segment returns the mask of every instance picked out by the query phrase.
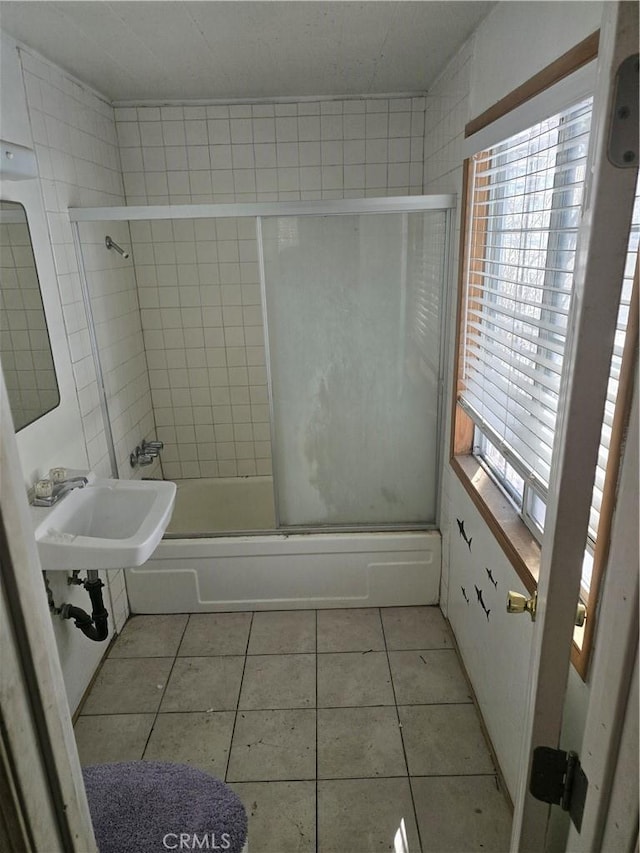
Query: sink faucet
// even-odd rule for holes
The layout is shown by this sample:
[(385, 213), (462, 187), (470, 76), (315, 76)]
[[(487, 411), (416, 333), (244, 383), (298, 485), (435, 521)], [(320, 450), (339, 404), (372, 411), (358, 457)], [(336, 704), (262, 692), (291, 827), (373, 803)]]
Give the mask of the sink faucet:
[(49, 507), (54, 505), (73, 489), (85, 487), (88, 483), (87, 477), (83, 476), (78, 476), (69, 478), (59, 482), (54, 482), (49, 479), (41, 480), (36, 483), (35, 491), (35, 495), (32, 501), (32, 506)]

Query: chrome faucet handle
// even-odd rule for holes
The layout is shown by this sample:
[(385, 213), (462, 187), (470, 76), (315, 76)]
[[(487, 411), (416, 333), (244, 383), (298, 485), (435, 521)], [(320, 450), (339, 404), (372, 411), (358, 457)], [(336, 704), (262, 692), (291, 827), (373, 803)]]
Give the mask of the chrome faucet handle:
[(60, 500), (69, 492), (77, 488), (84, 488), (88, 483), (88, 478), (84, 476), (78, 476), (55, 482), (51, 479), (39, 480), (36, 484), (34, 490), (34, 496), (31, 502), (33, 506), (44, 507), (50, 507), (56, 504)]
[(48, 500), (53, 497), (54, 487), (53, 479), (45, 478), (46, 479), (41, 479), (36, 482), (34, 488), (34, 498), (37, 500)]
[(153, 449), (145, 446), (145, 442), (143, 441), (142, 446), (137, 446), (134, 452), (130, 454), (130, 464), (132, 468), (139, 466), (146, 466), (152, 464), (154, 458), (157, 457), (159, 451), (153, 451)]
[(148, 441), (144, 438), (141, 445), (142, 452), (153, 455), (158, 455), (164, 446), (164, 442), (157, 440)]

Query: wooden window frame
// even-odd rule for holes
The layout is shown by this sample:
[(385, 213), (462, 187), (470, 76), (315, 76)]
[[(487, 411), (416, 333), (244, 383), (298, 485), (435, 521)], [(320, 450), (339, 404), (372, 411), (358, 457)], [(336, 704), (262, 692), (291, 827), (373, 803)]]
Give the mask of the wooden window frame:
[[(450, 465), (530, 595), (537, 589), (541, 551), (540, 546), (514, 506), (473, 454), (474, 423), (457, 401), (462, 382), (460, 372), (464, 342), (464, 323), (467, 279), (473, 289), (473, 278), (482, 270), (470, 268), (470, 257), (481, 258), (482, 252), (472, 251), (469, 242), (473, 233), (474, 245), (482, 245), (485, 235), (483, 229), (471, 233), (471, 159), (466, 159), (463, 164), (462, 216), (461, 223), (455, 348), (454, 352), (452, 410), (450, 445)], [(637, 261), (611, 437), (600, 520), (594, 553), (592, 577), (587, 604), (588, 615), (581, 647), (573, 643), (571, 660), (580, 677), (586, 681), (595, 631), (595, 616), (609, 551), (611, 526), (616, 496), (621, 458), (631, 405), (635, 364), (638, 348), (638, 265)], [(465, 138), (472, 135), (558, 82), (597, 57), (599, 37), (598, 30), (466, 125)], [(478, 203), (478, 184), (482, 189), (483, 181), (481, 177), (476, 183), (476, 208)]]
[(542, 92), (550, 88), (585, 65), (597, 58), (598, 54), (600, 31), (597, 30), (526, 81), (465, 125), (465, 138), (471, 136)]

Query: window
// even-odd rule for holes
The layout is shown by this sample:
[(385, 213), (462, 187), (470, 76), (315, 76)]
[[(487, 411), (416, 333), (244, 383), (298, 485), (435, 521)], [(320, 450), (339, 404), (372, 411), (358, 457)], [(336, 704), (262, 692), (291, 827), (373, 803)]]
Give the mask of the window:
[(590, 100), (540, 123), (473, 158), (471, 169), (470, 229), (469, 242), (459, 402), (486, 441), (480, 440), (477, 451), (510, 492), (513, 478), (501, 475), (496, 452), (524, 482), (518, 499), (526, 507), (531, 489), (540, 500), (546, 500), (559, 398), (560, 381), (569, 315), (578, 222), (583, 189), (591, 110)]
[[(539, 552), (544, 529), (552, 453), (557, 420), (562, 408), (560, 383), (568, 331), (571, 325), (573, 274), (577, 238), (583, 195), (593, 99), (586, 98), (474, 155), (466, 164), (466, 220), (463, 240), (464, 258), (461, 282), (456, 376), (457, 386), (452, 438), (453, 466), (530, 592), (536, 587)], [(601, 437), (583, 568), (582, 595), (595, 615), (598, 589), (606, 555), (622, 438), (629, 402), (637, 327), (637, 282), (634, 277), (640, 227), (640, 202), (636, 199)], [(586, 672), (586, 655), (579, 666), (581, 639), (573, 659), (582, 675)]]

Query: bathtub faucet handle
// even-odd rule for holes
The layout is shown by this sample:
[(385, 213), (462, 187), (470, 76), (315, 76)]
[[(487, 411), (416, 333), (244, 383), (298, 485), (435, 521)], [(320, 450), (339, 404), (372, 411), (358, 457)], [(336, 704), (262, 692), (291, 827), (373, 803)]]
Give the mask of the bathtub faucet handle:
[(139, 466), (146, 466), (152, 464), (153, 460), (159, 456), (159, 453), (163, 446), (162, 442), (147, 442), (143, 440), (140, 446), (136, 447), (134, 452), (130, 453), (130, 464), (132, 468)]
[(158, 440), (150, 441), (143, 439), (141, 446), (142, 453), (147, 454), (153, 457), (157, 457), (164, 446), (163, 442)]

